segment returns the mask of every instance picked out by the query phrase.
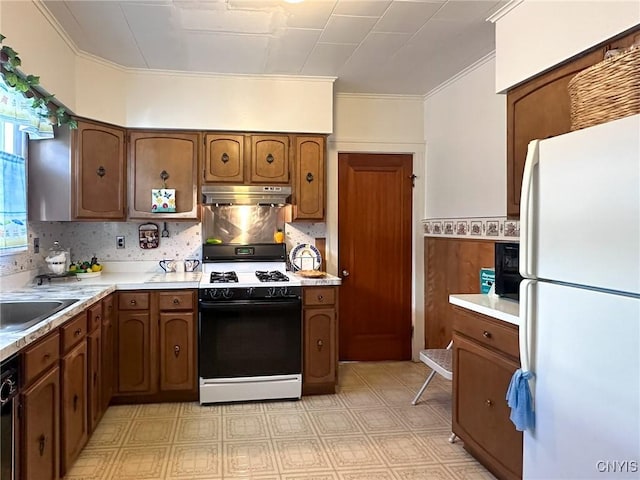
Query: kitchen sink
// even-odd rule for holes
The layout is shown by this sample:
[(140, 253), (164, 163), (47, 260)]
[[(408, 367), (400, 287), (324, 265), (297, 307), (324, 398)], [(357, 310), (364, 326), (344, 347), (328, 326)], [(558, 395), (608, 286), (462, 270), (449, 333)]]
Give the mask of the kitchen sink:
[(50, 299), (46, 300), (3, 301), (0, 301), (0, 333), (5, 333), (24, 330), (30, 327), (54, 314), (78, 301), (78, 299)]

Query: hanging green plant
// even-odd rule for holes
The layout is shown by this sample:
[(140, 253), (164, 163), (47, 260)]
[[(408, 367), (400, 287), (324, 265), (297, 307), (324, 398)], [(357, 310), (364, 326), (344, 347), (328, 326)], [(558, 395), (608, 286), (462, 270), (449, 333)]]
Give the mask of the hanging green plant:
[[(16, 51), (8, 45), (2, 45), (0, 52), (0, 71), (6, 84), (23, 94), (27, 98), (32, 100), (31, 108), (41, 117), (46, 119), (53, 125), (61, 126), (66, 125), (70, 128), (77, 128), (77, 122), (69, 115), (64, 107), (57, 105), (54, 101), (54, 95), (44, 95), (38, 91), (36, 87), (40, 85), (40, 80), (39, 76), (22, 73), (19, 69), (21, 65), (21, 60)], [(0, 33), (0, 44), (3, 43), (6, 37)]]

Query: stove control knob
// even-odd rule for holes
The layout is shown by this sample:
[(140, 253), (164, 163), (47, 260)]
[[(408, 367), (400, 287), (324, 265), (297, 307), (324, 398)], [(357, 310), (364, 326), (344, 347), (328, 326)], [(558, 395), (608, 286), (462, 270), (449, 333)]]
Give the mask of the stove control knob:
[(208, 293), (209, 298), (213, 299), (217, 299), (220, 298), (221, 294), (221, 291), (218, 289), (210, 289)]
[(276, 295), (276, 288), (272, 287), (269, 287), (268, 290), (268, 297), (275, 297)]
[(231, 299), (233, 296), (233, 292), (228, 288), (227, 288), (222, 292), (222, 296), (226, 299)]
[(255, 290), (255, 288), (254, 287), (251, 287), (247, 288), (247, 297), (250, 298), (252, 297)]
[(278, 296), (283, 298), (287, 296), (288, 294), (288, 288), (286, 287), (281, 287), (278, 291)]

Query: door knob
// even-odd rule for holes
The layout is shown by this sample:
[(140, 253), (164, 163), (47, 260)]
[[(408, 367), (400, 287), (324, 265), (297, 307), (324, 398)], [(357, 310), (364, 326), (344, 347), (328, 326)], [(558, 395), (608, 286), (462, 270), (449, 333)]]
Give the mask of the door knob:
[(342, 276), (344, 277), (348, 277), (350, 274), (351, 273), (347, 270), (345, 268), (342, 272)]

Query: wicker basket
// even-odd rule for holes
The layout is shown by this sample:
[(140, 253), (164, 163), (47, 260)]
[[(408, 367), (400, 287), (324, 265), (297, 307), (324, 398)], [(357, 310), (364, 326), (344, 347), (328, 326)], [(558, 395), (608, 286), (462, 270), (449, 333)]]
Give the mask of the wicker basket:
[(616, 56), (609, 58), (578, 73), (569, 81), (568, 88), (570, 97), (571, 117), (571, 131), (576, 130), (635, 114), (640, 113), (640, 46), (634, 46)]

